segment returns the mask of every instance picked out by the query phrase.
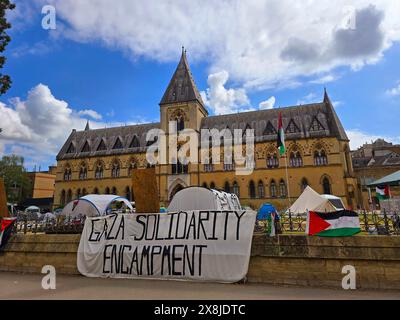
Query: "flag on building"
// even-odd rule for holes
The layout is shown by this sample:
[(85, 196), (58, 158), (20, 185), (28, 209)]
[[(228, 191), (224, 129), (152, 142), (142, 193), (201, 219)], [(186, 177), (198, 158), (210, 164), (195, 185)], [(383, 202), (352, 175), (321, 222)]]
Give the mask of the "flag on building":
[(4, 218), (1, 220), (0, 229), (0, 249), (2, 249), (7, 243), (12, 233), (13, 226), (15, 221), (16, 221), (16, 218)]
[(377, 186), (376, 189), (376, 196), (379, 200), (383, 200), (391, 198), (390, 197), (390, 190), (388, 185), (384, 186)]
[(356, 234), (361, 231), (359, 217), (357, 213), (352, 211), (346, 210), (325, 213), (310, 211), (307, 217), (307, 234), (312, 236), (331, 237), (338, 237), (351, 236)]
[(277, 146), (277, 147), (279, 150), (281, 157), (285, 152), (285, 140), (283, 127), (282, 120), (282, 114), (280, 111), (279, 116), (278, 129)]

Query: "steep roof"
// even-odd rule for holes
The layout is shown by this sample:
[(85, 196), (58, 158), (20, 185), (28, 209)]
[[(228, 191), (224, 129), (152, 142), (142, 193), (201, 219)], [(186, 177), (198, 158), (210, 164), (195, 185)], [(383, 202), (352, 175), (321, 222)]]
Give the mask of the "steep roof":
[(238, 129), (244, 130), (248, 126), (255, 130), (255, 142), (276, 140), (276, 133), (278, 126), (278, 121), (279, 113), (282, 113), (283, 126), (286, 140), (306, 138), (323, 137), (335, 137), (340, 140), (349, 141), (347, 135), (332, 105), (329, 100), (324, 99), (324, 102), (276, 109), (262, 110), (224, 115), (206, 117), (202, 119), (201, 128), (206, 128), (211, 129), (213, 128), (221, 130), (227, 128), (231, 130)]
[(204, 105), (201, 96), (194, 81), (193, 77), (190, 70), (186, 55), (186, 51), (182, 48), (182, 54), (179, 63), (175, 72), (161, 100), (160, 105), (183, 102), (198, 101), (203, 107)]
[[(161, 127), (159, 123), (151, 123), (149, 124), (134, 125), (100, 129), (79, 131), (73, 130), (57, 156), (57, 161), (78, 158), (113, 155), (141, 153), (146, 151), (146, 135), (149, 130)], [(137, 139), (139, 143), (139, 147), (131, 147), (133, 139)], [(105, 150), (99, 150), (99, 146), (104, 144), (105, 146)], [(84, 152), (83, 150), (86, 144), (88, 144), (88, 152)], [(119, 148), (113, 148), (118, 144)], [(117, 144), (118, 139), (119, 143)]]

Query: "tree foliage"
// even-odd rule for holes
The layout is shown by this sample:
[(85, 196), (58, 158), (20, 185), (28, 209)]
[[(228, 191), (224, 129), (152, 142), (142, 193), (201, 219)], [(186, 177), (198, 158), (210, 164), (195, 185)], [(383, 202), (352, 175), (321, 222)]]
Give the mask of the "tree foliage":
[(3, 177), (8, 201), (12, 203), (18, 203), (24, 200), (28, 197), (31, 192), (32, 188), (31, 181), (28, 177), (25, 170), (24, 165), (24, 158), (14, 155), (4, 156), (0, 161), (0, 177)]
[[(10, 0), (0, 0), (0, 53), (2, 54), (5, 50), (6, 47), (11, 40), (10, 36), (6, 32), (7, 29), (11, 28), (11, 24), (7, 21), (6, 16), (6, 10), (12, 10), (15, 8), (15, 4), (10, 2)], [(12, 82), (10, 76), (0, 73), (0, 94), (5, 94), (11, 86)], [(1, 54), (0, 59), (0, 70), (3, 69), (4, 64), (6, 60), (5, 56)]]

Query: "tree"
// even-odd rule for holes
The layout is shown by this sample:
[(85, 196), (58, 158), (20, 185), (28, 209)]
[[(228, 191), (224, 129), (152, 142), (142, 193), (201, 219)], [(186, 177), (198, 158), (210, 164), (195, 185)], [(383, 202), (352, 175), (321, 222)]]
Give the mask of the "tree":
[[(7, 29), (11, 28), (11, 23), (7, 22), (6, 15), (6, 10), (12, 10), (15, 8), (15, 4), (11, 3), (10, 0), (0, 0), (0, 53), (4, 52), (6, 47), (11, 40), (10, 36), (6, 32)], [(10, 76), (0, 73), (0, 95), (6, 93), (11, 86), (12, 82)], [(5, 56), (1, 55), (0, 58), (0, 70), (2, 69), (6, 60)]]
[(28, 177), (25, 170), (24, 165), (24, 158), (14, 155), (4, 156), (0, 161), (0, 177), (3, 177), (8, 201), (12, 203), (17, 203), (22, 201), (28, 197), (32, 189), (31, 181)]

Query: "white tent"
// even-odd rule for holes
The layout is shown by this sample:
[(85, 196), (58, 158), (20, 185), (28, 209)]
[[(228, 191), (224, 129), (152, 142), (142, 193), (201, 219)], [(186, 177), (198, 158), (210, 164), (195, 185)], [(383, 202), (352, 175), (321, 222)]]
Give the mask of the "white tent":
[(241, 206), (238, 197), (234, 194), (224, 192), (201, 187), (190, 187), (182, 190), (177, 193), (173, 198), (167, 210), (170, 212), (188, 211), (195, 210), (241, 210)]
[(77, 217), (80, 216), (87, 216), (89, 217), (106, 215), (111, 212), (111, 208), (112, 204), (118, 202), (123, 203), (129, 211), (133, 212), (133, 208), (130, 202), (125, 198), (114, 195), (87, 195), (77, 200), (73, 201), (66, 205), (61, 214), (67, 216)]
[(310, 187), (308, 185), (305, 190), (295, 202), (288, 210), (292, 213), (296, 214), (305, 213), (309, 210), (323, 212), (330, 212), (340, 210), (344, 208), (335, 207), (332, 202), (331, 198), (342, 203), (340, 198), (331, 196), (320, 195)]

